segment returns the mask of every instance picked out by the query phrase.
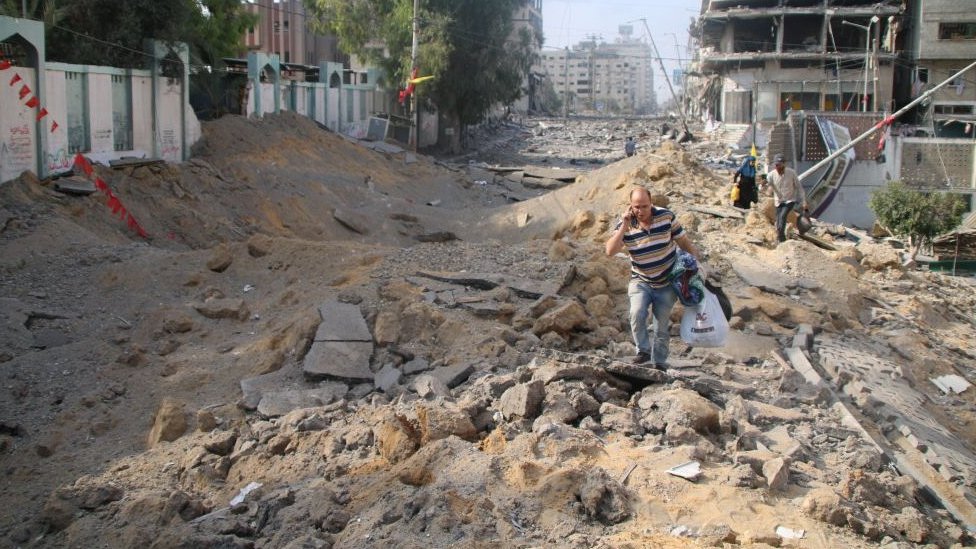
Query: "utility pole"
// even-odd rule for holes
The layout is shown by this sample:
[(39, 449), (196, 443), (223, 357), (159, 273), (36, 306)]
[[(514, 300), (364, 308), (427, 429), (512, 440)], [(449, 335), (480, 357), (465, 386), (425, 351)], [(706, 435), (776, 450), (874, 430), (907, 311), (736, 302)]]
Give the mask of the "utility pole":
[(870, 77), (872, 36), (871, 27), (875, 22), (879, 21), (878, 16), (873, 16), (867, 26), (850, 22), (846, 20), (842, 20), (842, 24), (858, 28), (866, 32), (865, 45), (864, 70), (864, 76), (863, 89), (861, 101), (862, 105), (862, 112), (867, 112), (868, 108), (868, 103), (867, 99), (868, 91), (868, 82)]
[(570, 98), (569, 93), (569, 63), (570, 51), (568, 46), (565, 46), (565, 53), (564, 76), (564, 96), (563, 100), (564, 120), (568, 120), (569, 102)]
[(596, 40), (600, 37), (594, 34), (591, 34), (586, 37), (590, 42), (588, 61), (589, 85), (589, 107), (591, 110), (595, 110), (595, 86), (596, 82), (595, 57)]
[[(414, 0), (413, 10), (412, 29), (411, 71), (409, 79), (413, 79), (418, 75), (417, 68), (419, 24), (419, 0)], [(410, 104), (411, 122), (409, 142), (415, 152), (417, 151), (419, 138), (419, 117), (417, 111), (417, 107), (416, 92), (410, 94)]]
[(690, 135), (690, 132), (688, 128), (683, 106), (676, 95), (662, 60), (659, 54), (645, 18), (639, 19), (643, 23), (655, 56), (658, 62), (666, 82), (672, 98), (677, 107), (680, 117), (682, 126), (685, 132)]
[(879, 45), (881, 30), (880, 22), (877, 16), (874, 16), (871, 21), (873, 22), (877, 22), (877, 28), (874, 36), (872, 52), (872, 64), (873, 70), (872, 79), (873, 87), (872, 106), (874, 111), (878, 112), (878, 84), (880, 77), (880, 72), (878, 62)]

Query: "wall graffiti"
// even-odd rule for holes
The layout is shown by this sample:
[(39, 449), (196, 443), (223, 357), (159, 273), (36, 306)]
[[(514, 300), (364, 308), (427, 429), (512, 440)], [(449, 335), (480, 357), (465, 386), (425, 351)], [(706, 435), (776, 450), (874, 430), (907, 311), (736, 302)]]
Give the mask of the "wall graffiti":
[(178, 140), (176, 130), (172, 129), (165, 129), (161, 131), (160, 145), (161, 157), (168, 160), (181, 160), (181, 145)]
[(34, 141), (30, 129), (27, 124), (9, 127), (7, 135), (0, 142), (0, 164), (3, 168), (3, 172), (9, 177), (14, 177), (24, 171), (34, 169)]
[(73, 158), (66, 149), (61, 148), (51, 153), (47, 153), (45, 158), (47, 169), (52, 173), (57, 173), (69, 170), (73, 167)]

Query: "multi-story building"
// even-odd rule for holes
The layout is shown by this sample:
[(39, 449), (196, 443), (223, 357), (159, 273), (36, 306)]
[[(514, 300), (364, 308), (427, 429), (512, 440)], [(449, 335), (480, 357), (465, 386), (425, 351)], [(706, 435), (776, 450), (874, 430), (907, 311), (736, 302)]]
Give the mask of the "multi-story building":
[[(953, 192), (963, 197), (973, 212), (976, 201), (976, 100), (976, 69), (971, 69), (930, 95), (917, 107), (910, 132), (898, 141), (896, 160), (899, 178), (915, 188)], [(976, 60), (976, 13), (972, 2), (957, 0), (914, 0), (909, 8), (907, 40), (908, 68), (899, 87), (905, 104), (944, 82)]]
[(288, 64), (316, 66), (324, 62), (344, 62), (343, 58), (339, 52), (336, 38), (314, 33), (308, 28), (306, 10), (301, 0), (255, 0), (246, 4), (248, 11), (259, 15), (259, 22), (247, 32), (245, 39), (246, 52), (258, 52), (278, 55), (281, 62)]
[[(535, 55), (539, 55), (543, 33), (542, 6), (542, 0), (522, 0), (521, 6), (516, 9), (513, 15), (513, 33), (517, 39), (522, 32), (528, 32)], [(532, 70), (523, 81), (522, 89), (523, 93), (522, 97), (511, 106), (516, 112), (525, 113), (535, 108), (533, 101), (537, 93), (537, 86), (540, 76), (536, 70)]]
[(643, 114), (653, 111), (657, 106), (654, 92), (652, 56), (650, 46), (641, 40), (632, 37), (632, 26), (621, 26), (621, 36), (613, 43), (599, 42), (594, 38), (563, 50), (543, 52), (541, 56), (542, 71), (551, 83), (567, 110), (612, 113)]
[[(927, 0), (915, 3), (910, 13), (908, 50), (913, 62), (913, 70), (903, 89), (907, 91), (908, 99), (916, 97), (956, 73), (976, 59), (976, 4), (959, 0)], [(966, 137), (971, 139), (976, 135), (973, 126), (976, 121), (976, 71), (971, 71), (934, 93), (930, 100), (918, 113), (917, 123), (933, 135), (943, 137)]]
[(890, 110), (893, 93), (892, 82), (902, 36), (900, 32), (905, 7), (902, 2), (867, 0), (705, 0), (696, 27), (700, 49), (692, 72), (697, 75), (698, 102), (692, 109), (729, 123), (783, 120), (789, 110), (860, 111)]

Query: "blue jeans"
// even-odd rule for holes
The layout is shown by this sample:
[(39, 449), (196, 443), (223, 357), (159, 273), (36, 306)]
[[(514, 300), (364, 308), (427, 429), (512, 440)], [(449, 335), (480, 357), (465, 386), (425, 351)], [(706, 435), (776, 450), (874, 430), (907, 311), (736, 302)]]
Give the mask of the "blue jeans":
[(796, 208), (796, 202), (791, 201), (776, 206), (776, 224), (777, 238), (779, 242), (784, 242), (786, 239), (785, 231), (787, 222), (788, 214)]
[[(630, 304), (629, 319), (632, 335), (638, 351), (652, 355), (655, 364), (665, 364), (669, 354), (670, 328), (670, 316), (677, 299), (677, 294), (670, 285), (660, 288), (654, 288), (649, 284), (638, 279), (631, 279), (628, 288), (628, 293)], [(653, 353), (647, 325), (649, 309), (653, 310), (654, 322), (654, 334)]]

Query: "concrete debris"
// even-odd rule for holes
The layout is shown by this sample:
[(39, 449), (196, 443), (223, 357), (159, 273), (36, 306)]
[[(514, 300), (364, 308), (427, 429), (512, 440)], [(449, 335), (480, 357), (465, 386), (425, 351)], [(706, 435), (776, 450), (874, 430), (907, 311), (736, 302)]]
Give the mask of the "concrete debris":
[(775, 529), (776, 535), (783, 539), (803, 539), (805, 536), (805, 530), (801, 529), (795, 529), (779, 525)]
[[(902, 267), (898, 247), (851, 228), (815, 223), (808, 233), (835, 251), (797, 237), (777, 244), (767, 198), (748, 212), (726, 207), (728, 175), (743, 153), (710, 139), (687, 143), (661, 120), (529, 119), (525, 126), (506, 120), (470, 130), (464, 141), (483, 143), (483, 152), (440, 161), (381, 145), (368, 151), (289, 112), (253, 120), (230, 116), (203, 125), (207, 138), (187, 165), (137, 166), (111, 183), (156, 239), (120, 243), (119, 226), (26, 176), (0, 186), (0, 362), (5, 398), (0, 398), (0, 430), (9, 512), (0, 514), (0, 546), (382, 547), (424, 544), (433, 547), (604, 547), (625, 545), (778, 546), (818, 543), (841, 547), (971, 546), (976, 543), (974, 403), (969, 374), (974, 357), (976, 288), (969, 280)], [(689, 348), (673, 336), (666, 369), (636, 365), (627, 316), (629, 263), (602, 250), (635, 184), (647, 187), (656, 203), (674, 211), (732, 302), (731, 332), (723, 349)], [(637, 155), (623, 158), (623, 137), (638, 140)], [(542, 179), (555, 190), (530, 188)]]
[(693, 481), (697, 480), (702, 474), (700, 463), (696, 461), (689, 461), (673, 467), (667, 470), (669, 474)]
[(960, 394), (973, 385), (966, 380), (966, 379), (958, 375), (945, 375), (929, 379), (944, 393), (948, 394), (952, 393), (956, 394)]

